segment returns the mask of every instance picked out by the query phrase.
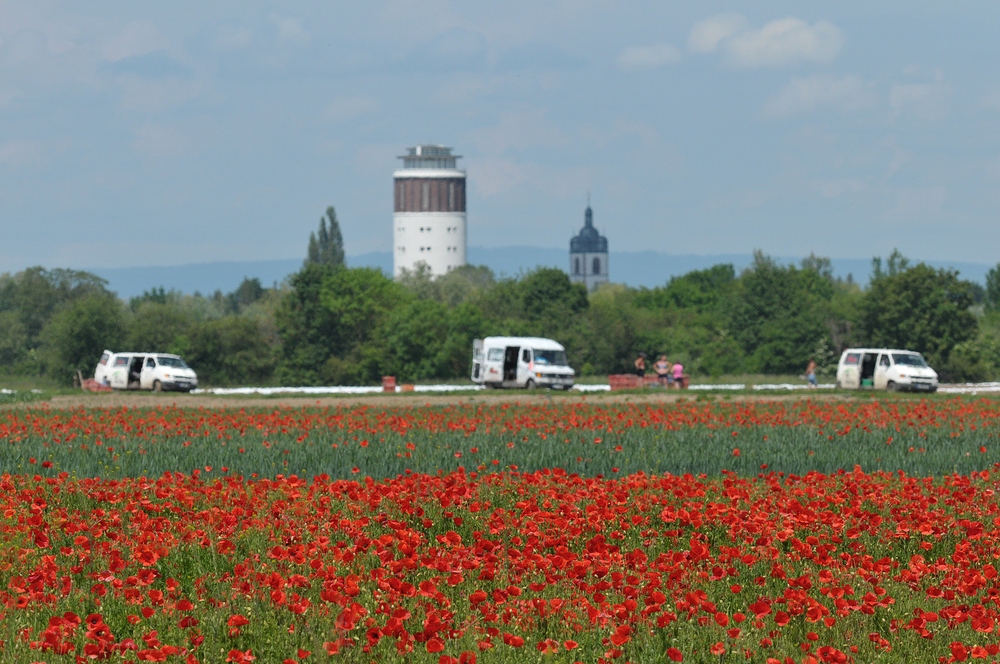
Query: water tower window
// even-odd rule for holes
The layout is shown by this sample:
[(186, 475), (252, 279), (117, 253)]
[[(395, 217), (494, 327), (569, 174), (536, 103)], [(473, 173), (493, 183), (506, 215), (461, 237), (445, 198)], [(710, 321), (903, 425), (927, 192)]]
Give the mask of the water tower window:
[(574, 274), (579, 276), (580, 272), (580, 260), (578, 257), (574, 259)]
[(449, 183), (448, 206), (448, 211), (454, 211), (455, 205), (455, 182)]
[(595, 257), (593, 260), (593, 274), (601, 274), (601, 264), (600, 259)]
[(428, 210), (430, 202), (430, 190), (428, 182), (422, 182), (422, 210)]

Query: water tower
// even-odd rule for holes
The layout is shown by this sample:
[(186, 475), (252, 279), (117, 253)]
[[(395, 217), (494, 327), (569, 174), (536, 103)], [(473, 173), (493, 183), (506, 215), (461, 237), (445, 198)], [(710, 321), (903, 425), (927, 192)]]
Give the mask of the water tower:
[(459, 156), (451, 154), (451, 147), (422, 144), (407, 149), (407, 154), (401, 156), (403, 167), (394, 172), (393, 259), (393, 276), (398, 277), (403, 269), (414, 271), (420, 261), (429, 266), (432, 276), (440, 276), (455, 268), (466, 265), (466, 172), (455, 167)]

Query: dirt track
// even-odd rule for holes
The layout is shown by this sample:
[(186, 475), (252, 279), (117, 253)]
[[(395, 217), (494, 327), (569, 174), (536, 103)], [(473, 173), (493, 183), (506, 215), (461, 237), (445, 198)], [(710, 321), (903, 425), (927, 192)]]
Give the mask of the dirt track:
[(726, 394), (695, 392), (673, 392), (651, 391), (647, 394), (603, 392), (582, 394), (576, 393), (529, 392), (507, 391), (455, 394), (405, 394), (385, 395), (376, 394), (333, 396), (228, 396), (118, 392), (103, 394), (73, 394), (57, 395), (49, 400), (0, 406), (0, 409), (51, 408), (57, 409), (142, 407), (151, 408), (177, 407), (182, 408), (290, 408), (376, 405), (385, 407), (442, 406), (456, 404), (491, 404), (509, 402), (529, 403), (572, 402), (601, 403), (672, 403), (682, 400), (706, 399), (740, 401), (785, 401), (812, 398), (820, 400), (852, 400), (852, 395), (823, 392), (816, 393)]

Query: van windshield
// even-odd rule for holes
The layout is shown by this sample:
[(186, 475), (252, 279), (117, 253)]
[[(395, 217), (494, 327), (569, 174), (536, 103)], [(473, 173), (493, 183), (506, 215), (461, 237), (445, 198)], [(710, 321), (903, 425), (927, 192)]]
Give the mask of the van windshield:
[(179, 358), (161, 356), (157, 356), (157, 363), (162, 366), (177, 368), (188, 368), (184, 361)]
[(928, 366), (924, 360), (920, 355), (911, 353), (894, 353), (892, 356), (895, 364), (905, 365), (919, 367), (926, 367)]
[(563, 366), (567, 365), (567, 360), (565, 351), (549, 350), (534, 350), (534, 359), (535, 363), (540, 364), (559, 366)]

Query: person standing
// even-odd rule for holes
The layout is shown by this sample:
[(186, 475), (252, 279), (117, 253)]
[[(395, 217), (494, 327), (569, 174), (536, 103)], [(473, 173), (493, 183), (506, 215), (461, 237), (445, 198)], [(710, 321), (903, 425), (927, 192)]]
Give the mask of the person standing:
[(674, 382), (674, 387), (679, 389), (684, 387), (683, 380), (683, 365), (679, 363), (674, 364), (672, 370)]
[(670, 371), (672, 367), (665, 355), (660, 355), (654, 367), (659, 385), (664, 388), (669, 387), (670, 377)]
[(816, 388), (818, 385), (816, 375), (817, 365), (811, 357), (807, 366), (806, 371), (806, 378), (809, 384), (809, 388)]
[(644, 386), (644, 378), (646, 366), (646, 354), (641, 352), (640, 352), (634, 363), (637, 379), (637, 386)]

